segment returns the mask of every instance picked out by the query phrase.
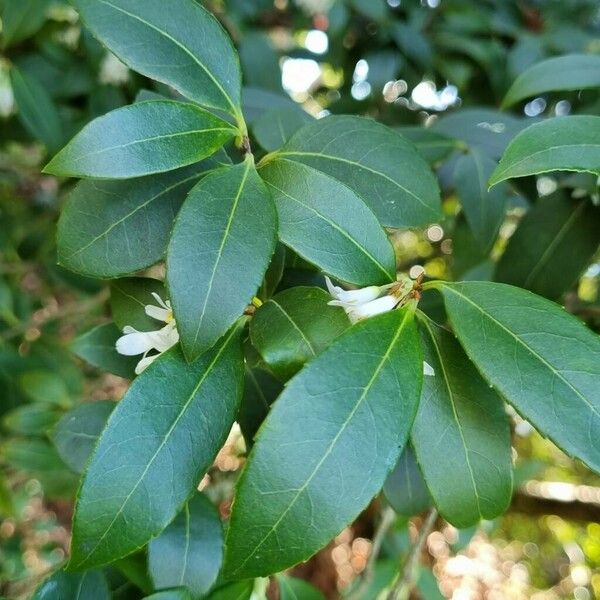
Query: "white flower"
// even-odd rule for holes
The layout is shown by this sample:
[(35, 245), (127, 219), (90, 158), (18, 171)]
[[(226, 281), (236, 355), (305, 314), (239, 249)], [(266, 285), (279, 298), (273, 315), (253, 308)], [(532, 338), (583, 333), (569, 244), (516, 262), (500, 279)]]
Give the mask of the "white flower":
[(110, 84), (118, 86), (127, 83), (130, 75), (129, 68), (113, 54), (109, 52), (107, 52), (100, 65), (99, 78), (100, 83), (106, 84)]
[(433, 368), (430, 364), (425, 361), (423, 361), (423, 374), (426, 376), (435, 376), (435, 372)]
[[(145, 313), (152, 318), (167, 324), (160, 329), (155, 331), (141, 332), (130, 326), (123, 327), (123, 335), (116, 342), (116, 349), (120, 354), (131, 356), (143, 354), (135, 369), (135, 373), (139, 374), (161, 354), (172, 347), (179, 341), (179, 337), (170, 302), (162, 300), (158, 294), (151, 293), (159, 306), (151, 305), (145, 305)], [(154, 349), (157, 353), (148, 355)]]

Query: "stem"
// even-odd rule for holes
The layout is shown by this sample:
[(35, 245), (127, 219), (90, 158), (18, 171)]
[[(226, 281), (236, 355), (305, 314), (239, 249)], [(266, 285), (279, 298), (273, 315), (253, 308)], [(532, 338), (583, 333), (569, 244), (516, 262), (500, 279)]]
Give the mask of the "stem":
[(436, 521), (438, 514), (436, 509), (432, 507), (421, 527), (418, 536), (405, 561), (403, 567), (386, 599), (388, 600), (408, 600), (417, 578), (417, 569), (424, 544)]
[(425, 291), (431, 289), (437, 289), (445, 282), (437, 280), (432, 280), (434, 281), (429, 281), (425, 283), (421, 286), (422, 291)]
[(396, 513), (391, 507), (387, 506), (382, 512), (380, 522), (375, 532), (373, 539), (371, 551), (366, 565), (361, 577), (361, 581), (356, 590), (348, 596), (348, 600), (360, 600), (374, 579), (376, 562), (378, 557), (384, 540), (390, 528), (396, 522)]

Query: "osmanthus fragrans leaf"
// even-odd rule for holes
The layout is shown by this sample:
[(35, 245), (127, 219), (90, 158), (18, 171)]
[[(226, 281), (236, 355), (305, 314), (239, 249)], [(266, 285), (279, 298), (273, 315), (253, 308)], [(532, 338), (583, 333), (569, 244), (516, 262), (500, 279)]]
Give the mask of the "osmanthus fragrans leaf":
[(314, 118), (309, 114), (303, 111), (299, 111), (294, 108), (278, 108), (267, 111), (257, 119), (253, 126), (252, 130), (255, 137), (260, 146), (268, 151), (273, 151), (278, 149), (290, 139), (295, 132), (309, 122), (314, 121)]
[(80, 488), (74, 519), (70, 568), (81, 569), (110, 562), (127, 555), (141, 547), (165, 528), (177, 514), (208, 468), (227, 437), (238, 409), (243, 383), (243, 359), (241, 349), (241, 328), (238, 324), (231, 329), (213, 349), (191, 364), (186, 361), (178, 346), (156, 359), (134, 382), (111, 416), (92, 457)]
[(279, 594), (280, 600), (325, 600), (325, 598), (321, 592), (308, 582), (301, 579), (282, 574), (278, 574), (276, 577), (279, 589)]
[(589, 172), (600, 176), (600, 117), (575, 115), (572, 116), (552, 118), (533, 125), (524, 130), (511, 141), (495, 171), (491, 175), (488, 185), (492, 186), (507, 179), (555, 171)]
[(590, 263), (600, 243), (600, 208), (596, 206), (587, 198), (572, 199), (560, 191), (547, 197), (541, 198), (525, 216), (510, 239), (507, 246), (496, 267), (495, 277), (497, 281), (525, 288), (550, 299), (557, 299), (574, 285), (581, 274)]
[(410, 445), (406, 445), (396, 465), (386, 479), (383, 489), (385, 497), (394, 510), (399, 514), (408, 517), (415, 515), (423, 511), (432, 504), (431, 496), (415, 458), (414, 452)]
[(192, 189), (177, 218), (170, 241), (167, 256), (167, 282), (183, 350), (188, 360), (193, 360), (216, 342), (242, 313), (259, 287), (274, 251), (277, 238), (277, 216), (272, 198), (257, 173), (250, 155), (243, 163), (220, 169), (210, 174)]
[(512, 496), (512, 462), (510, 428), (502, 399), (482, 378), (452, 334), (435, 324), (423, 315), (420, 329), (425, 361), (434, 369), (435, 375), (424, 377), (421, 399), (411, 434), (411, 438), (418, 462), (436, 506), (444, 518), (458, 528), (468, 527), (484, 519), (491, 520), (506, 510)]
[(162, 300), (168, 300), (163, 282), (154, 278), (142, 277), (129, 277), (113, 280), (110, 284), (110, 306), (113, 319), (119, 330), (129, 325), (140, 331), (150, 331), (156, 329), (158, 321), (146, 314), (145, 305), (157, 305), (156, 301), (152, 294), (158, 294)]
[(480, 150), (474, 148), (459, 158), (454, 171), (454, 184), (466, 218), (474, 237), (480, 246), (483, 252), (488, 252), (497, 236), (500, 226), (504, 220), (509, 197), (511, 192), (507, 183), (488, 191), (487, 182), (496, 165), (495, 161), (487, 156)]
[(101, 571), (86, 571), (82, 573), (72, 573), (61, 570), (55, 573), (47, 579), (38, 587), (31, 600), (110, 600), (112, 596), (107, 582), (105, 577)]
[(6, 47), (10, 45), (26, 39), (37, 32), (44, 23), (49, 4), (49, 0), (23, 0), (19, 2), (3, 1), (0, 5), (0, 16), (2, 20), (2, 46)]
[(323, 546), (346, 525), (355, 518), (382, 486), (388, 473), (396, 462), (408, 436), (417, 407), (422, 380), (422, 356), (413, 313), (409, 308), (391, 312), (360, 322), (343, 334), (326, 350), (305, 366), (287, 385), (263, 424), (238, 485), (227, 536), (223, 578), (241, 579), (280, 571), (308, 558)]
[(55, 152), (64, 143), (63, 132), (63, 126), (56, 105), (44, 87), (33, 77), (13, 66), (10, 71), (11, 83), (19, 118), (30, 135), (43, 142), (50, 152)]
[(252, 596), (254, 585), (254, 580), (250, 579), (224, 585), (219, 587), (206, 596), (206, 600), (249, 600)]
[(59, 263), (70, 270), (93, 277), (112, 278), (130, 274), (151, 266), (163, 258), (175, 217), (188, 192), (208, 170), (228, 161), (224, 153), (220, 152), (200, 163), (167, 173), (126, 180), (86, 180), (79, 182), (67, 199), (59, 219), (57, 237)]
[(97, 326), (79, 336), (70, 344), (69, 349), (78, 357), (95, 367), (124, 378), (131, 379), (135, 376), (135, 368), (139, 358), (135, 357), (124, 356), (117, 353), (115, 345), (117, 340), (122, 334), (118, 327), (113, 323), (106, 323)]
[(488, 382), (495, 387), (518, 412), (565, 452), (580, 459), (595, 471), (600, 472), (600, 338), (555, 304), (526, 291), (505, 284), (482, 282), (446, 283), (432, 282), (443, 295), (447, 311), (454, 330), (466, 352)]
[(148, 562), (150, 576), (156, 589), (162, 589), (180, 586), (187, 588), (194, 598), (202, 597), (214, 583), (221, 565), (223, 550), (223, 533), (221, 521), (216, 509), (203, 494), (195, 494), (186, 504), (183, 509), (171, 524), (156, 538), (151, 541), (148, 547)]
[(44, 172), (60, 176), (71, 177), (125, 179), (169, 171), (198, 162), (215, 153), (224, 143), (236, 134), (235, 128), (221, 119), (194, 104), (167, 100), (141, 102), (120, 108), (94, 120), (83, 128), (44, 168)]
[(332, 297), (322, 289), (314, 287), (294, 287), (277, 294), (259, 308), (250, 323), (250, 333), (253, 344), (272, 371), (284, 381), (291, 377), (307, 362), (328, 346), (331, 342), (348, 328), (350, 324), (349, 320), (343, 309), (339, 307), (327, 306)]
[(237, 117), (240, 112), (241, 76), (238, 58), (230, 39), (215, 17), (194, 0), (173, 0), (169, 2), (168, 19), (163, 0), (73, 0), (85, 24), (103, 44), (135, 71), (173, 87), (183, 95), (205, 106), (223, 110)]
[(85, 402), (66, 413), (57, 424), (51, 436), (58, 453), (63, 461), (76, 473), (83, 473), (88, 460), (99, 437), (110, 415), (116, 406), (115, 402), (108, 400), (101, 401)]
[(354, 116), (330, 116), (304, 126), (279, 150), (268, 157), (267, 161), (273, 158), (284, 158), (308, 165), (336, 179), (350, 188), (370, 207), (384, 226), (395, 227), (404, 227), (428, 224), (440, 218), (440, 192), (435, 178), (429, 166), (416, 149), (414, 145), (395, 131), (370, 119)]
[(508, 91), (502, 103), (503, 109), (524, 99), (553, 91), (566, 91), (600, 87), (600, 55), (572, 54), (547, 59), (533, 65), (520, 74)]
[(157, 592), (145, 597), (144, 600), (193, 600), (191, 593), (185, 588), (180, 587), (174, 589)]
[(368, 285), (388, 283), (395, 280), (395, 257), (393, 248), (378, 220), (361, 198), (339, 181), (312, 167), (287, 159), (278, 159), (270, 161), (258, 171), (266, 183), (274, 199), (279, 217), (279, 236), (282, 242), (306, 259), (337, 279), (357, 285)]
[(417, 149), (429, 164), (434, 164), (443, 160), (453, 151), (464, 147), (464, 143), (428, 128), (419, 126), (396, 127), (396, 131), (409, 140), (415, 145)]

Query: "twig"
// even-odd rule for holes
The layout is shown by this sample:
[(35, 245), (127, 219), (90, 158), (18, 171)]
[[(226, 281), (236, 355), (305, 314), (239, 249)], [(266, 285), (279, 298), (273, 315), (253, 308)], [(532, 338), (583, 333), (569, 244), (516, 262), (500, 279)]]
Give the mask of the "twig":
[(422, 550), (428, 535), (431, 531), (437, 518), (438, 514), (436, 509), (432, 508), (428, 514), (420, 529), (418, 536), (407, 557), (402, 568), (387, 597), (387, 600), (408, 600), (411, 592), (414, 587), (416, 579), (418, 567)]
[(361, 577), (361, 581), (356, 590), (348, 596), (348, 600), (360, 600), (367, 589), (373, 580), (375, 575), (375, 566), (384, 540), (391, 526), (395, 523), (397, 515), (391, 507), (387, 506), (382, 512), (380, 522), (376, 530), (374, 535), (370, 554), (364, 570)]

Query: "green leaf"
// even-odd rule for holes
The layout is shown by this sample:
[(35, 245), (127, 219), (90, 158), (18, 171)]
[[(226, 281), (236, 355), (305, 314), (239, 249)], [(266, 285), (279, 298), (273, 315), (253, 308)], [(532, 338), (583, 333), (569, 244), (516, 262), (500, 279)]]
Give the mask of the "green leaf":
[(124, 179), (168, 171), (199, 162), (213, 154), (235, 134), (235, 129), (224, 121), (194, 104), (165, 100), (141, 102), (120, 108), (94, 120), (83, 128), (50, 162), (44, 169), (45, 173), (68, 177), (79, 177)]
[(184, 588), (177, 588), (179, 589), (168, 590), (159, 592), (146, 596), (144, 600), (192, 600), (192, 596), (188, 590)]
[(148, 547), (149, 572), (155, 587), (159, 589), (180, 586), (186, 587), (195, 598), (203, 596), (211, 587), (215, 581), (221, 565), (223, 549), (223, 534), (221, 521), (216, 509), (204, 495), (196, 494), (188, 502), (172, 523), (156, 538), (151, 541)]
[(2, 457), (9, 465), (15, 469), (37, 472), (54, 473), (65, 469), (64, 464), (51, 444), (44, 439), (38, 438), (22, 439), (12, 438), (2, 445), (1, 452)]
[(84, 403), (71, 410), (61, 418), (52, 434), (52, 440), (62, 460), (76, 473), (83, 473), (89, 458), (100, 435), (105, 426), (110, 414), (114, 409), (116, 405), (114, 401), (104, 400)]
[(158, 294), (163, 301), (168, 299), (163, 281), (145, 277), (131, 277), (112, 280), (110, 286), (110, 306), (113, 319), (119, 329), (130, 326), (140, 331), (152, 331), (161, 326), (160, 322), (147, 315), (145, 311), (145, 305), (158, 305), (152, 294)]
[(74, 516), (71, 567), (77, 569), (111, 562), (138, 549), (163, 530), (173, 519), (208, 468), (227, 437), (237, 412), (242, 389), (243, 367), (240, 337), (240, 327), (236, 325), (214, 349), (192, 364), (187, 363), (178, 347), (169, 351), (156, 360), (134, 382), (111, 416), (94, 452), (81, 486)]
[(359, 514), (382, 486), (389, 471), (396, 462), (409, 433), (417, 406), (422, 378), (422, 359), (418, 337), (411, 309), (391, 312), (363, 321), (352, 327), (289, 382), (262, 426), (238, 485), (227, 537), (223, 577), (233, 579), (264, 575), (282, 570), (310, 557)]
[(19, 381), (22, 391), (32, 400), (36, 402), (47, 403), (67, 407), (71, 404), (69, 392), (63, 379), (58, 375), (50, 371), (39, 369), (37, 370), (27, 371), (20, 376)]
[(303, 257), (336, 278), (357, 285), (368, 285), (386, 283), (395, 280), (395, 258), (392, 246), (374, 214), (353, 191), (335, 179), (313, 168), (291, 160), (279, 159), (270, 162), (260, 170), (260, 175), (266, 182), (273, 196), (279, 216), (279, 234), (281, 241)]
[(398, 514), (408, 517), (415, 515), (423, 511), (432, 504), (431, 497), (417, 463), (412, 448), (407, 445), (394, 468), (385, 481), (383, 492), (388, 502)]
[(291, 108), (278, 108), (264, 112), (255, 122), (253, 126), (253, 133), (260, 146), (267, 151), (273, 151), (278, 149), (291, 138), (293, 134), (309, 122), (314, 121), (314, 118), (306, 112)]
[(4, 426), (12, 432), (19, 433), (26, 435), (42, 435), (54, 425), (60, 417), (60, 413), (53, 407), (45, 403), (34, 403), (34, 404), (22, 406), (9, 412), (4, 416), (3, 421)]
[(206, 597), (206, 600), (249, 600), (252, 595), (254, 584), (254, 580), (246, 580), (225, 585), (215, 590)]
[(443, 160), (452, 152), (457, 149), (461, 148), (463, 144), (457, 140), (437, 132), (429, 128), (415, 126), (413, 127), (398, 127), (396, 131), (412, 142), (429, 164), (435, 164)]
[(488, 191), (487, 182), (496, 165), (494, 161), (479, 150), (473, 149), (472, 151), (460, 157), (457, 162), (454, 173), (454, 184), (469, 226), (482, 251), (487, 253), (491, 249), (505, 216), (510, 192), (510, 188), (505, 184)]
[(49, 0), (21, 0), (17, 1), (5, 0), (0, 6), (0, 13), (2, 24), (2, 46), (6, 47), (26, 39), (35, 34), (41, 27), (45, 21), (46, 13), (49, 4)]
[(239, 115), (241, 76), (238, 58), (230, 39), (214, 16), (197, 3), (189, 0), (171, 0), (167, 16), (163, 0), (145, 0), (141, 3), (137, 0), (74, 0), (74, 4), (86, 25), (110, 50), (135, 71), (173, 87), (183, 95), (203, 105), (223, 110), (233, 115)]
[(447, 310), (455, 332), (469, 356), (487, 381), (496, 388), (515, 408), (526, 419), (568, 454), (578, 458), (596, 471), (600, 473), (600, 396), (600, 338), (555, 304), (518, 288), (502, 284), (483, 282), (444, 284), (436, 282), (444, 297)]
[(508, 245), (497, 266), (495, 274), (495, 280), (528, 289), (550, 299), (557, 299), (574, 285), (581, 274), (592, 260), (600, 242), (600, 208), (593, 205), (588, 198), (576, 199), (569, 198), (563, 193), (559, 192), (548, 197), (540, 198), (531, 210), (527, 213), (510, 239)]
[(423, 344), (425, 361), (434, 369), (435, 376), (424, 376), (422, 396), (411, 434), (411, 438), (420, 467), (436, 506), (444, 518), (458, 528), (468, 527), (484, 519), (491, 520), (504, 512), (510, 503), (512, 492), (512, 464), (510, 427), (502, 399), (483, 380), (458, 343), (450, 333), (423, 316), (421, 323), (421, 339)]
[(75, 339), (70, 345), (70, 350), (76, 355), (94, 367), (98, 368), (131, 380), (135, 375), (134, 371), (139, 358), (135, 356), (124, 356), (118, 353), (115, 346), (117, 339), (123, 334), (113, 323), (106, 323), (95, 327)]
[(212, 157), (203, 163), (172, 172), (124, 181), (81, 181), (69, 196), (59, 218), (57, 239), (59, 263), (72, 271), (95, 277), (109, 278), (127, 275), (149, 267), (163, 258), (175, 217), (188, 192), (204, 173), (202, 167), (215, 166), (216, 162)]
[(63, 126), (54, 102), (44, 87), (35, 79), (13, 66), (10, 71), (11, 83), (18, 112), (19, 118), (27, 131), (32, 137), (43, 142), (51, 152), (55, 152), (63, 143)]
[(260, 285), (275, 248), (277, 232), (277, 215), (268, 191), (258, 175), (250, 158), (243, 163), (214, 172), (201, 181), (190, 193), (177, 218), (167, 253), (167, 282), (184, 353), (189, 360), (193, 360), (214, 344), (241, 315)]
[(41, 584), (34, 593), (32, 600), (110, 600), (111, 594), (105, 576), (99, 571), (86, 571), (82, 573), (70, 573), (61, 570), (55, 573)]
[(326, 600), (322, 593), (309, 583), (301, 579), (281, 574), (276, 576), (279, 588), (279, 596), (280, 600)]
[(271, 156), (288, 159), (308, 165), (338, 180), (349, 187), (371, 208), (383, 225), (391, 227), (404, 227), (428, 224), (440, 218), (440, 194), (436, 180), (428, 165), (413, 145), (398, 133), (377, 122), (357, 116), (330, 116), (305, 126), (294, 135), (285, 146)]
[(348, 328), (350, 323), (343, 309), (327, 305), (332, 296), (320, 288), (302, 287), (295, 287), (279, 293), (259, 308), (250, 323), (250, 333), (252, 342), (266, 363), (277, 376), (284, 381), (288, 380), (308, 361), (325, 349), (331, 342)]
[(569, 116), (549, 119), (533, 125), (524, 130), (511, 141), (495, 171), (491, 175), (489, 182), (490, 187), (508, 179), (560, 170), (565, 171), (588, 172), (600, 175), (600, 116)]
[(539, 95), (553, 91), (566, 91), (600, 87), (600, 55), (571, 54), (547, 59), (533, 65), (520, 74), (508, 91), (502, 103), (504, 109), (526, 98)]

